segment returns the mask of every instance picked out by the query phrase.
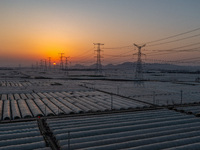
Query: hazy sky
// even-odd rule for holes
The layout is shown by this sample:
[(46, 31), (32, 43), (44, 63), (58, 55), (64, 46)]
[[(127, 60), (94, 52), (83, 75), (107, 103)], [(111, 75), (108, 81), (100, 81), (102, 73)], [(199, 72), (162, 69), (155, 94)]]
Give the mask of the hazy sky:
[[(54, 61), (59, 61), (59, 53), (65, 53), (65, 56), (69, 56), (72, 63), (92, 64), (95, 62), (94, 43), (98, 42), (106, 44), (102, 46), (103, 62), (104, 64), (111, 63), (120, 63), (126, 61), (135, 61), (137, 57), (132, 54), (137, 52), (137, 48), (133, 47), (133, 43), (141, 44), (142, 43), (147, 43), (146, 47), (142, 50), (146, 55), (146, 61), (153, 59), (172, 61), (192, 58), (200, 54), (192, 49), (198, 50), (200, 39), (200, 29), (186, 34), (158, 42), (148, 44), (148, 42), (160, 39), (200, 28), (200, 0), (0, 0), (0, 66), (24, 64), (29, 65), (41, 59), (46, 59), (51, 56)], [(154, 44), (160, 44), (156, 46), (150, 46)], [(186, 52), (176, 50), (188, 50)], [(173, 49), (170, 51), (165, 51), (169, 49)], [(194, 44), (193, 46), (186, 46)], [(168, 41), (170, 43), (164, 43)], [(176, 40), (176, 42), (171, 42)]]

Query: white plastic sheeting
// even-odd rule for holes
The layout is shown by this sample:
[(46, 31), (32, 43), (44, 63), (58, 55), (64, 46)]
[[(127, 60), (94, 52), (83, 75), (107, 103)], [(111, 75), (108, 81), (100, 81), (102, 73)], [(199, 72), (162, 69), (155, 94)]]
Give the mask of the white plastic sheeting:
[(47, 93), (50, 95), (52, 95), (50, 96), (57, 98), (58, 97), (60, 97), (52, 92)]
[(40, 98), (45, 98), (47, 97), (43, 94), (39, 92), (40, 93), (37, 93)]
[(1, 99), (4, 100), (8, 100), (7, 94), (2, 94)]
[[(177, 137), (176, 135), (166, 136), (168, 137), (164, 136), (163, 136), (158, 139), (159, 138), (152, 138), (147, 141), (143, 141), (144, 143), (145, 144), (134, 148), (136, 150), (141, 150), (158, 149), (165, 149), (173, 147), (182, 146), (183, 144), (185, 145), (193, 143), (200, 142), (200, 136), (198, 136), (198, 132), (195, 131), (195, 133), (189, 132), (191, 133), (180, 133)], [(152, 144), (148, 142), (152, 142), (154, 144)], [(169, 141), (166, 141), (166, 137), (167, 139)], [(132, 144), (135, 142), (130, 143)], [(191, 149), (193, 149), (192, 147)], [(146, 142), (148, 143), (145, 143)]]
[(34, 99), (34, 98), (31, 94), (27, 93), (26, 96), (28, 99)]
[(50, 107), (46, 106), (46, 103), (45, 105), (41, 99), (34, 99), (34, 101), (41, 110), (45, 116), (52, 116), (55, 114), (48, 108)]
[[(19, 102), (16, 104), (13, 100), (12, 105), (6, 104), (11, 102), (5, 102), (6, 109), (2, 109), (3, 113), (5, 119), (13, 119), (30, 117), (45, 116), (78, 113), (97, 112), (104, 111), (108, 111), (112, 109), (117, 110), (123, 109), (136, 108), (140, 107), (141, 108), (146, 107), (146, 104), (144, 104), (127, 99), (119, 97), (120, 96), (114, 96), (96, 91), (75, 91), (71, 92), (50, 92), (26, 93), (2, 94), (1, 96), (2, 98), (9, 101), (14, 99)], [(17, 105), (18, 104), (20, 114), (18, 112)], [(9, 105), (11, 110), (9, 115)], [(12, 112), (13, 109), (13, 114)], [(5, 111), (5, 116), (4, 114)]]
[(55, 92), (54, 94), (58, 95), (57, 96), (62, 98), (66, 96), (60, 92)]
[(42, 94), (44, 95), (48, 98), (54, 97), (49, 94), (45, 92)]
[(48, 120), (48, 123), (63, 149), (68, 149), (68, 131), (70, 131), (70, 148), (73, 149), (102, 150), (101, 149), (107, 150), (124, 149), (150, 150), (148, 149), (162, 149), (171, 148), (183, 145), (200, 142), (200, 120), (194, 116), (190, 116), (172, 111), (166, 110), (157, 110), (153, 111), (149, 111), (137, 112), (118, 114), (114, 114), (102, 116), (89, 117), (68, 119), (56, 119)]
[(19, 101), (18, 99), (18, 104), (21, 112), (22, 118), (28, 118), (32, 117), (32, 115), (27, 105), (25, 100), (20, 99)]
[(67, 114), (73, 113), (73, 111), (62, 103), (56, 99), (54, 98), (49, 98), (49, 100), (57, 106), (59, 110), (62, 110)]
[(37, 148), (33, 150), (53, 150), (49, 147), (44, 147), (46, 148)]
[(30, 99), (26, 100), (26, 101), (34, 117), (43, 116), (43, 114), (36, 104), (35, 104), (33, 100)]
[[(32, 123), (30, 122), (26, 123), (22, 122), (23, 123), (19, 123), (5, 124), (0, 124), (0, 131), (2, 132), (6, 132), (10, 130), (14, 130), (18, 129), (22, 131), (25, 131), (23, 130), (29, 128), (33, 128), (37, 127), (37, 126), (36, 122)], [(17, 129), (16, 127), (17, 124)]]
[(32, 96), (36, 99), (41, 98), (35, 93), (31, 93)]
[(27, 143), (31, 143), (39, 141), (43, 141), (43, 137), (41, 136), (32, 136), (34, 137), (30, 137), (18, 138), (14, 139), (4, 140), (0, 141), (0, 147), (14, 145), (22, 144)]
[(57, 98), (58, 102), (59, 101), (66, 106), (72, 110), (73, 110), (73, 112), (77, 113), (81, 113), (84, 111), (82, 110), (78, 107), (75, 105), (74, 105), (66, 100), (62, 98)]
[[(29, 85), (30, 87), (31, 83), (27, 82), (15, 81), (0, 81), (0, 85), (4, 87), (19, 87), (24, 86), (27, 85), (25, 86)], [(27, 83), (27, 84), (26, 85), (26, 83)]]
[(36, 121), (32, 121), (28, 122), (12, 123), (0, 124), (0, 150), (4, 150), (25, 149), (34, 149), (45, 148), (45, 143), (42, 136), (41, 137), (40, 132)]
[(8, 94), (8, 99), (10, 100), (14, 100), (14, 98), (13, 94)]
[(10, 120), (11, 118), (10, 105), (10, 100), (4, 100), (3, 114), (3, 120)]
[(199, 117), (200, 110), (200, 106), (191, 106), (187, 107), (178, 107), (174, 108), (175, 110), (188, 113), (191, 114), (198, 115)]
[(66, 101), (76, 106), (82, 110), (84, 112), (91, 112), (92, 110), (83, 104), (80, 103), (82, 102), (76, 102), (78, 101), (74, 98), (65, 98)]
[(17, 119), (21, 118), (20, 112), (18, 107), (17, 100), (11, 100), (11, 105), (12, 115), (12, 119)]
[(47, 98), (43, 98), (42, 100), (45, 104), (47, 106), (53, 111), (51, 112), (55, 112), (53, 113), (57, 115), (64, 114), (63, 110), (62, 110), (48, 99)]
[(15, 100), (17, 100), (21, 99), (19, 94), (16, 93), (14, 94)]
[(0, 150), (31, 150), (37, 148), (44, 148), (45, 146), (45, 142), (44, 141), (40, 141), (40, 142), (29, 143), (25, 144), (14, 145), (10, 146), (0, 147)]
[(61, 92), (62, 94), (68, 97), (71, 97), (73, 95), (71, 93), (67, 92)]
[(27, 99), (27, 96), (23, 93), (20, 94), (20, 95), (22, 99)]
[(0, 100), (0, 121), (2, 118), (3, 113), (2, 115), (3, 106), (3, 102), (4, 101)]
[(106, 111), (107, 109), (106, 108), (101, 106), (95, 103), (97, 102), (95, 101), (90, 98), (86, 97), (82, 98), (84, 97), (79, 98), (84, 102), (85, 102), (86, 105), (90, 105), (95, 108), (99, 111)]
[(195, 142), (195, 143), (184, 145), (174, 147), (165, 149), (166, 150), (199, 150), (200, 144), (200, 142)]
[(8, 129), (10, 130), (2, 131), (1, 131), (0, 135), (7, 134), (21, 133), (24, 132), (31, 132), (38, 131), (38, 128), (36, 127), (30, 127), (32, 128), (19, 129), (21, 130), (17, 129), (13, 128), (15, 129), (10, 128), (12, 129), (11, 131), (9, 127)]
[(90, 105), (90, 104), (84, 102), (86, 101), (82, 98), (77, 97), (75, 98), (69, 98), (75, 101), (75, 104), (79, 103), (79, 104), (84, 106), (85, 107), (90, 111), (96, 112), (101, 110), (97, 110), (99, 109), (95, 107)]

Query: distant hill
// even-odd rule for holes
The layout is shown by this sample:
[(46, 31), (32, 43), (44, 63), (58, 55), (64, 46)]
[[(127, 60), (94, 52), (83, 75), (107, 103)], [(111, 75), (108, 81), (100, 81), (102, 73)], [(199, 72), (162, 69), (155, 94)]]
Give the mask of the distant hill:
[[(159, 71), (165, 70), (169, 70), (174, 71), (172, 70), (185, 71), (198, 71), (200, 70), (200, 66), (183, 66), (171, 64), (167, 64), (153, 63), (145, 63), (147, 64), (143, 64), (143, 70), (146, 71), (156, 70)], [(134, 69), (136, 67), (136, 63), (128, 62), (124, 62), (124, 63), (116, 65), (110, 64), (103, 66), (101, 67), (104, 69), (116, 69), (125, 70)], [(95, 69), (96, 65), (97, 64), (89, 65), (91, 66), (86, 66), (78, 64), (75, 65), (70, 67), (72, 69)]]
[(76, 64), (73, 66), (69, 68), (76, 69), (86, 69), (88, 67), (80, 64)]

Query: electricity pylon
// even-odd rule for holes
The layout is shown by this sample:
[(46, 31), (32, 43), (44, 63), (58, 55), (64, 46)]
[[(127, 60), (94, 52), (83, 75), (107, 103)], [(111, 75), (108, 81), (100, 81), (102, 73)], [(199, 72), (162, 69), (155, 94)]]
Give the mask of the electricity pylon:
[(69, 73), (68, 71), (69, 67), (69, 58), (71, 57), (65, 57), (65, 68), (67, 76)]
[(97, 51), (97, 55), (96, 58), (97, 56), (96, 69), (96, 74), (98, 75), (102, 75), (102, 67), (101, 60), (102, 56), (101, 58), (101, 52), (102, 50), (100, 48), (101, 45), (105, 45), (101, 43), (94, 43), (92, 44), (97, 45), (97, 50), (94, 51)]
[(63, 70), (64, 69), (64, 65), (63, 61), (64, 53), (59, 53), (60, 55), (60, 69)]
[(38, 70), (38, 62), (36, 62), (36, 70)]
[(45, 58), (44, 63), (44, 69), (46, 72), (47, 68), (47, 62)]
[(48, 65), (49, 69), (50, 71), (51, 69), (51, 57), (48, 57), (49, 62), (48, 60), (49, 66)]
[[(145, 44), (141, 46), (140, 46), (136, 44), (133, 45), (136, 46), (138, 48), (138, 52), (136, 53), (138, 57), (137, 60), (135, 74), (135, 80), (142, 81), (143, 79), (143, 73), (142, 60), (141, 56), (145, 54), (142, 54), (141, 52), (141, 48), (146, 46), (146, 44)], [(138, 81), (137, 83), (141, 84), (142, 82), (139, 83)]]
[(43, 60), (41, 58), (40, 63), (40, 69), (43, 70)]

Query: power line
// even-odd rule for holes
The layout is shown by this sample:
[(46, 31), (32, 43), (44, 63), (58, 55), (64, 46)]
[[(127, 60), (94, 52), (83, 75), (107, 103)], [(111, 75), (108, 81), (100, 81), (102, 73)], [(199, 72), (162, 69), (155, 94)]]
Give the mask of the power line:
[(200, 59), (200, 57), (192, 57), (194, 58), (189, 58), (178, 60), (179, 61), (191, 60), (196, 59)]
[(119, 49), (131, 47), (133, 45), (129, 45), (127, 46), (115, 47), (102, 48), (105, 49)]
[(126, 57), (131, 55), (114, 55), (104, 54), (105, 56), (116, 57)]
[(88, 59), (92, 59), (94, 57), (91, 57), (95, 55), (93, 55), (90, 57), (87, 56), (77, 60), (74, 60), (71, 62), (75, 63), (75, 62), (79, 63), (91, 61)]
[[(130, 51), (121, 53), (117, 55), (113, 55), (105, 54), (103, 55), (110, 56), (109, 58), (108, 57), (104, 59), (108, 59), (109, 59), (109, 62), (113, 60), (115, 60), (121, 57), (129, 57), (133, 55), (122, 55), (125, 54), (132, 52), (132, 50)], [(88, 61), (88, 57), (87, 56), (85, 57), (78, 60), (80, 61), (73, 61), (73, 63), (85, 63), (86, 62), (87, 63), (91, 61)], [(110, 58), (110, 57), (114, 57), (115, 58)]]
[(157, 42), (165, 40), (176, 37), (186, 34), (196, 31), (200, 30), (200, 28), (195, 28), (197, 29), (190, 30), (186, 32), (181, 33), (174, 35), (163, 38), (157, 40), (146, 42), (146, 44), (154, 43)]
[(167, 44), (175, 42), (184, 40), (196, 37), (200, 36), (200, 34), (196, 34), (196, 35), (191, 36), (179, 39), (171, 41), (160, 43), (156, 44), (148, 45), (148, 47), (152, 46), (156, 46), (160, 45)]
[(192, 46), (197, 45), (199, 45), (200, 43), (200, 42), (196, 43), (195, 43), (182, 46), (176, 47), (171, 49), (161, 50), (150, 50), (153, 51), (161, 52), (168, 51), (173, 51), (173, 53), (175, 49), (175, 52), (177, 48), (178, 49)]
[[(147, 53), (149, 57), (150, 56), (162, 55), (167, 54), (172, 54), (171, 50), (170, 52), (161, 51), (157, 51), (159, 52), (155, 52)], [(179, 50), (173, 51), (173, 55), (175, 53), (188, 52), (192, 52), (190, 51), (196, 52), (194, 51), (199, 52), (200, 52), (200, 50), (195, 50), (198, 49), (199, 47), (198, 48), (190, 49)]]
[(91, 56), (91, 57), (95, 55), (93, 54), (88, 54), (90, 55), (86, 55), (82, 57), (71, 57), (79, 60), (87, 58)]
[(75, 58), (79, 57), (77, 58), (82, 57), (84, 56), (90, 52), (92, 52), (93, 49), (90, 49), (85, 52), (75, 57)]
[(84, 63), (82, 64), (87, 63), (94, 63), (94, 61), (77, 61), (79, 62), (76, 61), (71, 63)]
[[(123, 56), (123, 54), (126, 54), (132, 52), (134, 50), (130, 50), (132, 51), (124, 52), (118, 55), (119, 57), (119, 55)], [(109, 60), (113, 60), (118, 59), (118, 57), (114, 58), (110, 59), (109, 57)], [(129, 56), (131, 56), (130, 54)]]

